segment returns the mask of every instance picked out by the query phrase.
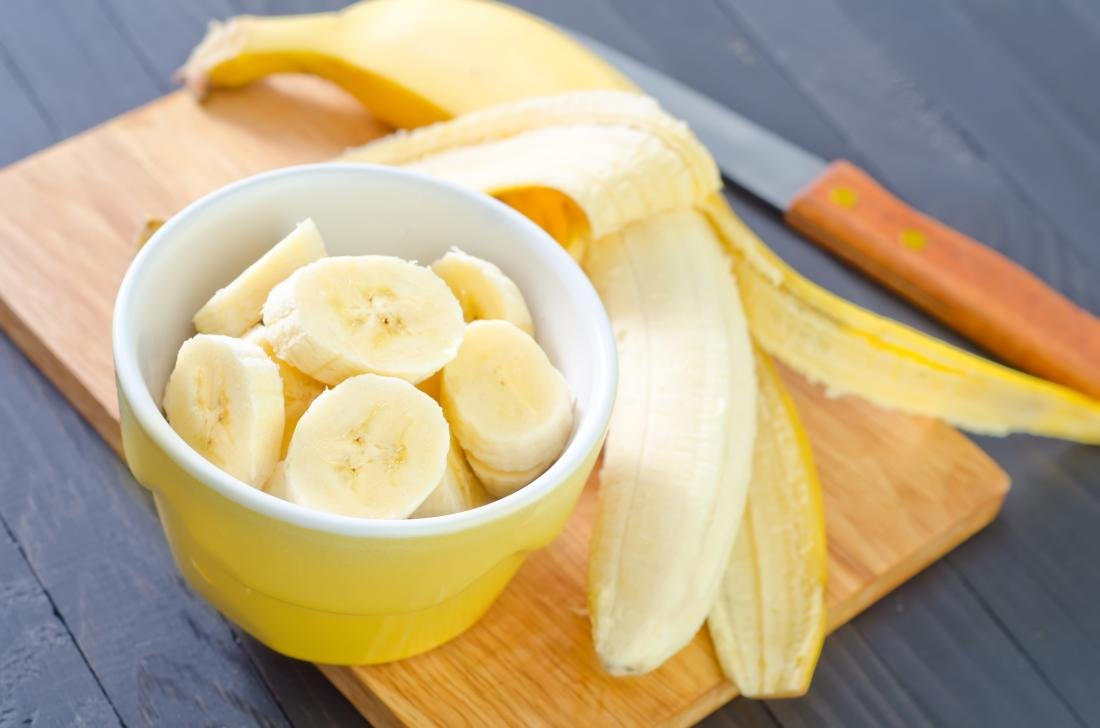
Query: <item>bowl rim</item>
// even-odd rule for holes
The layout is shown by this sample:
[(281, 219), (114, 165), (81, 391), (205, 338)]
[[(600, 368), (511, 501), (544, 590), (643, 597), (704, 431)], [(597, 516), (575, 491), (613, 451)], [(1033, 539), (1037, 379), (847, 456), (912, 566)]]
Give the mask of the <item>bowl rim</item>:
[[(289, 525), (336, 535), (369, 538), (422, 538), (472, 529), (505, 518), (539, 501), (564, 484), (601, 443), (609, 422), (617, 388), (618, 362), (613, 332), (604, 308), (592, 284), (577, 264), (553, 238), (523, 215), (488, 195), (412, 170), (361, 163), (327, 162), (286, 167), (254, 175), (213, 190), (181, 209), (150, 237), (130, 263), (116, 297), (112, 318), (112, 349), (119, 391), (142, 430), (178, 466), (202, 484), (247, 509)], [(480, 206), (516, 231), (517, 244), (534, 248), (551, 267), (549, 273), (561, 279), (594, 323), (596, 338), (594, 389), (588, 408), (567, 448), (543, 475), (518, 491), (474, 509), (441, 516), (410, 519), (372, 519), (328, 513), (290, 503), (232, 477), (199, 455), (171, 428), (145, 385), (138, 363), (133, 302), (139, 282), (153, 261), (171, 251), (170, 241), (198, 212), (245, 188), (264, 185), (279, 178), (333, 173), (387, 177), (441, 190), (467, 204)]]

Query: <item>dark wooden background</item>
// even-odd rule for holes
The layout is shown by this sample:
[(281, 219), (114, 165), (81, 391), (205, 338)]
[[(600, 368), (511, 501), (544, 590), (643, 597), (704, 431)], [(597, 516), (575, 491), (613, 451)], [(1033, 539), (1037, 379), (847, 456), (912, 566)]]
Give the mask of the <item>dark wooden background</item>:
[[(523, 0), (522, 6), (605, 41), (665, 70), (822, 155), (851, 158), (914, 204), (1021, 262), (1094, 313), (1100, 310), (1100, 5), (1094, 0), (705, 0), (642, 3), (636, 0)], [(0, 724), (354, 725), (360, 718), (312, 666), (278, 656), (240, 633), (188, 590), (174, 569), (150, 502), (115, 456), (5, 337), (0, 337)], [(715, 725), (1100, 726), (1100, 449), (1019, 436), (980, 442), (1014, 478), (1004, 512), (993, 525), (829, 638), (811, 692), (804, 699), (761, 703), (738, 700), (707, 721)], [(207, 20), (242, 13), (283, 13), (342, 6), (341, 0), (4, 0), (0, 5), (0, 162), (11, 162), (175, 88), (169, 76), (201, 36)], [(770, 244), (808, 276), (857, 302), (953, 340), (943, 329), (798, 239), (770, 212), (735, 191), (734, 206)]]

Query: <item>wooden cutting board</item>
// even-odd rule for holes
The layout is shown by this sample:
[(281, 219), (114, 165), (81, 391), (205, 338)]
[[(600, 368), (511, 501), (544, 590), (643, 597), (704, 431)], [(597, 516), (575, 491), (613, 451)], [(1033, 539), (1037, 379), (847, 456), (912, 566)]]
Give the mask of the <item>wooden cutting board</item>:
[[(342, 93), (310, 79), (285, 76), (241, 91), (220, 93), (201, 106), (181, 93), (173, 94), (0, 171), (0, 324), (116, 450), (120, 448), (110, 343), (110, 317), (116, 290), (135, 248), (135, 237), (148, 217), (166, 217), (208, 191), (249, 174), (294, 163), (323, 160), (387, 131)], [(480, 623), (454, 642), (404, 662), (365, 668), (320, 667), (374, 724), (689, 724), (735, 696), (734, 687), (722, 678), (705, 632), (660, 670), (639, 678), (611, 679), (598, 669), (589, 636), (583, 587), (588, 539), (595, 501), (591, 483), (564, 534), (548, 548), (533, 554), (497, 604)], [(809, 432), (823, 483), (828, 532), (830, 629), (840, 625), (989, 522), (996, 515), (1008, 486), (1007, 476), (969, 440), (941, 422), (889, 413), (854, 398), (828, 400), (820, 389), (785, 371)]]

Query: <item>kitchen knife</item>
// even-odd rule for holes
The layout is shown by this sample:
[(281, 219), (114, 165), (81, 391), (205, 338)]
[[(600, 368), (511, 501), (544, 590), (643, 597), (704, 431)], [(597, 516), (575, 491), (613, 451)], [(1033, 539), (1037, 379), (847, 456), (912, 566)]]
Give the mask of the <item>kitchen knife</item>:
[(594, 40), (574, 34), (583, 43), (660, 102), (666, 111), (685, 120), (714, 156), (725, 177), (781, 211), (792, 227), (1012, 365), (1100, 399), (1100, 319), (1069, 301), (1030, 272), (990, 248), (905, 204), (861, 169), (844, 160), (826, 162), (667, 75)]

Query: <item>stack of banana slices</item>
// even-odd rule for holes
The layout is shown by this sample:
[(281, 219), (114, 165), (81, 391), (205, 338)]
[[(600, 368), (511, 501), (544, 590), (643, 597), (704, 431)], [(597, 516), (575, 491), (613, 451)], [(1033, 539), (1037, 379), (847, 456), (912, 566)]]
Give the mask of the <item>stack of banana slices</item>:
[(565, 380), (535, 341), (531, 316), (519, 288), (492, 263), (454, 249), (427, 268), (389, 255), (328, 256), (316, 225), (308, 219), (205, 303), (193, 319), (198, 334), (182, 344), (162, 400), (169, 423), (197, 452), (231, 476), (307, 508), (351, 516), (388, 519), (445, 515), (473, 508), (520, 489), (542, 474), (563, 450), (573, 426), (573, 397)]
[[(744, 694), (763, 698), (802, 694), (809, 685), (825, 634), (825, 542), (822, 504), (811, 452), (794, 406), (771, 365), (771, 355), (835, 394), (859, 395), (887, 408), (936, 417), (977, 432), (1003, 434), (1013, 430), (1100, 444), (1100, 404), (1084, 395), (982, 359), (844, 301), (795, 273), (736, 218), (720, 194), (721, 181), (714, 161), (684, 123), (670, 117), (621, 75), (556, 29), (510, 7), (473, 0), (374, 0), (335, 13), (269, 18), (242, 16), (214, 26), (181, 73), (193, 90), (238, 86), (278, 70), (298, 70), (329, 77), (395, 127), (413, 127), (347, 153), (346, 160), (409, 166), (494, 195), (540, 224), (582, 264), (607, 306), (620, 350), (620, 383), (602, 468), (588, 587), (594, 644), (601, 662), (615, 675), (651, 671), (684, 646), (706, 622), (724, 671)], [(471, 461), (487, 483), (507, 484), (496, 475), (521, 472), (517, 464), (492, 460), (485, 444), (469, 430), (461, 430), (477, 450)]]

